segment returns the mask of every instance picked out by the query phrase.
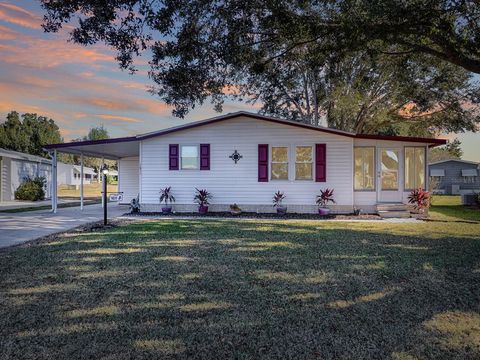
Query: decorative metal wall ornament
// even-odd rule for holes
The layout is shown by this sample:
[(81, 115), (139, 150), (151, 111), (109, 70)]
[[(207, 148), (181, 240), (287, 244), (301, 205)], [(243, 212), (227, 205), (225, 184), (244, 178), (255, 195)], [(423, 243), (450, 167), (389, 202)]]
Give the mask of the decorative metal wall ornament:
[(237, 150), (234, 150), (234, 153), (228, 157), (231, 158), (235, 163), (236, 165), (238, 161), (244, 157), (240, 154), (239, 154)]

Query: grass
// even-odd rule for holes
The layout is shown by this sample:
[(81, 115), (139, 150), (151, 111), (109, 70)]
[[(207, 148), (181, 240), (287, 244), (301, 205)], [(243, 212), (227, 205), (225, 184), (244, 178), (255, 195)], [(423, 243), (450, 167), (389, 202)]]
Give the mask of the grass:
[(480, 224), (465, 224), (454, 222), (427, 222), (418, 224), (372, 223), (349, 223), (318, 221), (203, 220), (199, 219), (138, 222), (101, 231), (66, 234), (46, 242), (4, 250), (0, 256), (0, 358), (39, 358), (43, 359), (76, 358), (129, 359), (133, 358), (264, 359), (364, 359), (381, 358), (404, 359), (478, 359), (480, 355)]
[[(90, 184), (84, 184), (84, 199), (101, 199), (101, 193), (103, 190), (101, 183), (94, 183)], [(69, 187), (60, 185), (58, 188), (58, 196), (61, 198), (80, 198), (80, 189), (70, 188)], [(115, 184), (107, 184), (107, 193), (118, 192), (118, 186)]]
[(469, 207), (461, 205), (461, 197), (453, 195), (434, 195), (431, 208), (430, 209), (429, 216), (431, 220), (442, 221), (473, 221), (480, 222), (480, 208), (476, 207)]

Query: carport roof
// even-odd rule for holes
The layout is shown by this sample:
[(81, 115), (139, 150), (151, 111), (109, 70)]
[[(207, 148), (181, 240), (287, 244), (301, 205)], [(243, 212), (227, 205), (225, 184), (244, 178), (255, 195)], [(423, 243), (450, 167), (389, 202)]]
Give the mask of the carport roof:
[[(370, 135), (364, 134), (358, 134), (325, 127), (311, 125), (294, 121), (282, 119), (242, 111), (224, 115), (161, 130), (135, 136), (100, 140), (92, 140), (46, 145), (45, 150), (51, 150), (55, 149), (61, 152), (76, 154), (82, 153), (87, 156), (102, 157), (109, 159), (117, 159), (132, 156), (138, 156), (139, 152), (139, 142), (143, 140), (197, 127), (212, 124), (242, 116), (270, 122), (278, 123), (341, 136), (362, 139), (370, 139), (424, 143), (434, 146), (445, 144), (446, 140), (440, 139), (397, 136)], [(121, 147), (118, 143), (122, 143)]]

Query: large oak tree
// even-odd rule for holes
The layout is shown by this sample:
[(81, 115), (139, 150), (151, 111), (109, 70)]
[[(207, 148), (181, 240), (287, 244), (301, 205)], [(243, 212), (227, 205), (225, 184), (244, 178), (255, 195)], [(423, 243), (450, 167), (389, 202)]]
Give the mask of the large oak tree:
[[(475, 0), (327, 0), (305, 1), (279, 0), (275, 1), (247, 0), (214, 1), (196, 0), (41, 0), (46, 11), (44, 27), (46, 31), (57, 31), (64, 23), (75, 23), (71, 39), (86, 46), (101, 41), (118, 50), (117, 58), (122, 68), (134, 70), (134, 58), (146, 50), (151, 54), (151, 77), (156, 85), (154, 90), (166, 103), (174, 106), (174, 114), (183, 117), (194, 106), (210, 100), (218, 110), (222, 107), (227, 88), (238, 88), (240, 93), (264, 101), (264, 112), (273, 112), (275, 103), (295, 103), (275, 95), (282, 87), (299, 85), (292, 92), (301, 93), (305, 83), (294, 78), (322, 72), (328, 91), (320, 97), (322, 102), (312, 103), (304, 91), (301, 101), (326, 113), (329, 126), (369, 132), (368, 127), (378, 129), (379, 113), (389, 113), (389, 122), (395, 121), (401, 114), (406, 119), (405, 112), (390, 112), (404, 100), (398, 94), (414, 92), (409, 108), (412, 123), (418, 124), (417, 116), (444, 130), (469, 130), (475, 128), (476, 116), (462, 117), (462, 108), (470, 108), (479, 101), (478, 87), (473, 87), (468, 74), (480, 73), (480, 4)], [(404, 72), (420, 78), (409, 85), (393, 78), (387, 95), (395, 102), (367, 116), (360, 114), (375, 95), (383, 77), (395, 76), (401, 79)], [(352, 112), (376, 119), (367, 126), (342, 123)], [(364, 59), (359, 66), (353, 68), (355, 79), (348, 75), (348, 61)], [(322, 86), (320, 76), (309, 78), (314, 87)], [(451, 81), (458, 75), (462, 82), (440, 82), (445, 74)], [(316, 57), (313, 62), (302, 56), (306, 49)], [(299, 61), (300, 68), (290, 77), (293, 61)], [(428, 95), (421, 100), (419, 82)], [(440, 87), (429, 86), (430, 76)], [(261, 93), (267, 85), (273, 88), (266, 94)], [(280, 106), (277, 111), (288, 111), (288, 106)], [(278, 68), (285, 72), (273, 78)], [(313, 123), (318, 121), (317, 114), (313, 112)], [(338, 70), (332, 68), (332, 55)], [(377, 77), (368, 77), (375, 72)]]

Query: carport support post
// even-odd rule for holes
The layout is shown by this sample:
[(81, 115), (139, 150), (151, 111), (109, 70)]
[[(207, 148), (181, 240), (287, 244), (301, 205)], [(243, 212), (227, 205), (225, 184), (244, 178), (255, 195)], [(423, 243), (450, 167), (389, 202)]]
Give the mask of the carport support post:
[(52, 212), (55, 213), (57, 212), (57, 152), (56, 148), (53, 152), (52, 165), (52, 187), (51, 191), (52, 203)]
[[(102, 158), (102, 165), (99, 171), (99, 180), (105, 180), (105, 177), (103, 176), (102, 169), (103, 169), (105, 165), (105, 161), (103, 156)], [(102, 208), (104, 208), (105, 204), (104, 196), (102, 196)], [(103, 188), (105, 188), (105, 184), (103, 184)]]
[(81, 165), (81, 175), (80, 194), (80, 209), (83, 210), (84, 206), (84, 165), (83, 158), (83, 154), (82, 152), (80, 157)]

